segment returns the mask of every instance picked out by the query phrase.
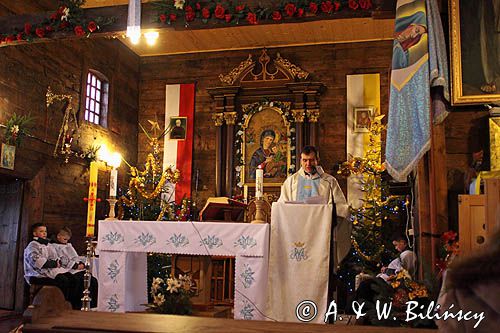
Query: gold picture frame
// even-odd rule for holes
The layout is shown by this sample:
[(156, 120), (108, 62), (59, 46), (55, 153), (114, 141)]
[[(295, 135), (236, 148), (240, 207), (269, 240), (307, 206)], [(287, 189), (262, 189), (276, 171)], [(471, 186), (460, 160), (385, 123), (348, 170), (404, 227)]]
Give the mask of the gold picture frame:
[(182, 117), (177, 116), (173, 117), (170, 117), (170, 120), (169, 125), (170, 129), (169, 138), (172, 140), (184, 140), (186, 139), (187, 131), (187, 121), (188, 121), (187, 117)]
[(15, 158), (16, 147), (15, 146), (2, 143), (1, 148), (0, 163), (0, 167), (5, 169), (14, 170), (14, 166)]
[(365, 106), (361, 107), (353, 107), (353, 132), (358, 133), (369, 133), (371, 124), (375, 113), (375, 106)]
[[(485, 92), (485, 89), (492, 90), (486, 77), (492, 66), (483, 65), (490, 62), (482, 60), (492, 48), (487, 46), (492, 43), (482, 41), (486, 40), (498, 43), (500, 38), (493, 32), (493, 38), (485, 38), (491, 35), (490, 30), (495, 24), (488, 24), (488, 20), (495, 16), (495, 11), (487, 7), (487, 3), (482, 1), (471, 1), (449, 0), (449, 7), (451, 48), (451, 92), (453, 105), (482, 104), (494, 102), (500, 100), (500, 77), (492, 76), (490, 80), (496, 81), (496, 91)], [(496, 60), (496, 66), (499, 66), (498, 54)], [(497, 17), (500, 13), (496, 12)]]

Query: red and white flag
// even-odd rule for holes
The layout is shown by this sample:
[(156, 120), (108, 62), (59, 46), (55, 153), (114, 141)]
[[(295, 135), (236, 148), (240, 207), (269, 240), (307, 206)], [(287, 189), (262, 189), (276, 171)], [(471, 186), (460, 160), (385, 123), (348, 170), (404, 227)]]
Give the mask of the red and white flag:
[(167, 133), (164, 139), (164, 148), (163, 169), (170, 167), (177, 169), (181, 172), (181, 178), (175, 187), (175, 201), (179, 202), (184, 196), (191, 197), (192, 160), (193, 142), (195, 84), (177, 84), (173, 85), (166, 85), (165, 125), (165, 128), (172, 127), (171, 131)]

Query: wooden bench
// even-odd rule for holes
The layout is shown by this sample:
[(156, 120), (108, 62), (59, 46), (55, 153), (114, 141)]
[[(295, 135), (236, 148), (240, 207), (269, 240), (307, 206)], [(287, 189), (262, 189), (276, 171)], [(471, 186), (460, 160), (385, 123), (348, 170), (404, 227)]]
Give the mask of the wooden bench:
[(22, 332), (57, 332), (61, 333), (90, 332), (162, 332), (167, 333), (172, 332), (209, 333), (230, 332), (239, 333), (276, 332), (299, 333), (307, 332), (314, 333), (348, 332), (389, 333), (425, 333), (429, 332), (436, 333), (437, 330), (365, 326), (327, 325), (274, 322), (266, 321), (250, 321), (216, 318), (134, 313), (85, 312), (72, 310), (69, 304), (65, 302), (61, 291), (54, 287), (43, 287), (34, 300), (33, 304), (24, 313), (25, 324)]

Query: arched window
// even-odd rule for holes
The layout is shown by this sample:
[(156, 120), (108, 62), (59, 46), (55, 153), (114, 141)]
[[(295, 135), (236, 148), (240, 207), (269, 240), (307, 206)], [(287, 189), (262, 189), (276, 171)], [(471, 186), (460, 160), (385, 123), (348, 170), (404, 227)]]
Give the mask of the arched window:
[(87, 121), (100, 126), (107, 127), (107, 114), (108, 106), (109, 84), (108, 79), (102, 74), (94, 70), (89, 70), (87, 76), (85, 98), (85, 108), (84, 119)]

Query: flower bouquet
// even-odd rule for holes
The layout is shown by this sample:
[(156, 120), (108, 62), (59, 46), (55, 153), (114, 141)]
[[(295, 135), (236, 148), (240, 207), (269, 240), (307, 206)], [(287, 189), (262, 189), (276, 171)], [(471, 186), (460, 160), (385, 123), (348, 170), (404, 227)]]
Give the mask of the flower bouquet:
[(29, 134), (29, 130), (33, 125), (33, 118), (29, 115), (18, 115), (14, 113), (10, 119), (7, 122), (5, 126), (6, 127), (5, 136), (5, 142), (8, 144), (18, 146), (20, 145), (22, 136)]
[(438, 261), (436, 265), (439, 269), (439, 275), (441, 276), (453, 259), (459, 252), (459, 244), (457, 238), (457, 233), (451, 230), (450, 231), (444, 232), (441, 236), (441, 245), (439, 249), (439, 257)]
[(191, 297), (195, 295), (194, 283), (193, 282), (190, 275), (182, 275), (180, 274), (178, 278), (173, 277), (169, 277), (165, 280), (161, 278), (154, 278), (152, 282), (151, 289), (152, 303), (146, 304), (148, 312), (153, 312), (167, 314), (172, 314), (187, 315), (192, 313), (192, 306)]

